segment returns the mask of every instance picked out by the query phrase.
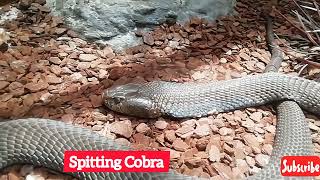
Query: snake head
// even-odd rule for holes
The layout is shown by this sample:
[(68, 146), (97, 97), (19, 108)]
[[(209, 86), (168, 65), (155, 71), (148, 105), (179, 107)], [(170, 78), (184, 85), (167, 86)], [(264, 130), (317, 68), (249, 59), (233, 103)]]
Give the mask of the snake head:
[(142, 95), (139, 91), (139, 90), (143, 84), (139, 84), (129, 83), (129, 84), (117, 86), (108, 89), (103, 92), (102, 97), (105, 106), (114, 111), (117, 112), (128, 115), (144, 118), (155, 118), (161, 116), (161, 112), (155, 107), (151, 99), (147, 97)]

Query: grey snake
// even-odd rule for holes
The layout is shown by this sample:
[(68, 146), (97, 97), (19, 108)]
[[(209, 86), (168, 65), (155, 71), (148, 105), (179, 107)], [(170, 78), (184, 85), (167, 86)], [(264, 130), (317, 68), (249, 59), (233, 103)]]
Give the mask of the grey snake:
[[(282, 179), (279, 170), (279, 158), (285, 155), (313, 155), (310, 132), (302, 111), (299, 107), (316, 115), (320, 116), (320, 84), (303, 78), (290, 76), (278, 73), (267, 73), (258, 75), (249, 75), (245, 77), (230, 80), (207, 83), (177, 83), (157, 81), (141, 84), (128, 84), (106, 90), (103, 94), (104, 103), (109, 109), (126, 114), (146, 118), (153, 118), (161, 116), (167, 116), (179, 118), (194, 117), (200, 117), (221, 112), (225, 112), (243, 108), (268, 104), (285, 100), (293, 100), (278, 104), (278, 119), (274, 149), (268, 165), (250, 179)], [(61, 172), (63, 165), (63, 150), (93, 150), (128, 149), (128, 147), (119, 145), (103, 136), (86, 129), (57, 121), (32, 118), (34, 119), (25, 119), (13, 120), (0, 123), (0, 169), (15, 164), (27, 163), (45, 167)], [(71, 175), (82, 179), (201, 179), (171, 172), (169, 173), (76, 173)], [(287, 108), (289, 104), (294, 108)]]

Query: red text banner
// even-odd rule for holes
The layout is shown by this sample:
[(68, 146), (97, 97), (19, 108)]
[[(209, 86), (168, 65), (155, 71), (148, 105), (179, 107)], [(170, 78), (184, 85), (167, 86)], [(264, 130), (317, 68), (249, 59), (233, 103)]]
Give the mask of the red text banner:
[(170, 153), (169, 151), (65, 151), (64, 158), (64, 172), (169, 172)]
[(284, 176), (319, 176), (320, 174), (320, 156), (283, 156), (281, 160), (281, 174)]

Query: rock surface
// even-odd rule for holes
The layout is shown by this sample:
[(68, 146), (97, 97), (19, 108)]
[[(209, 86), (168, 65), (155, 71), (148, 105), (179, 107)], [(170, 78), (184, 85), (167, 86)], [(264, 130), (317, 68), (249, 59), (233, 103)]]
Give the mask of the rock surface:
[(117, 50), (134, 45), (136, 45), (142, 41), (135, 36), (134, 31), (138, 28), (150, 28), (165, 23), (175, 23), (176, 21), (183, 22), (194, 16), (202, 17), (213, 20), (222, 15), (225, 15), (231, 12), (234, 5), (234, 0), (204, 0), (200, 1), (196, 0), (137, 0), (93, 0), (87, 1), (66, 0), (62, 1), (52, 0), (47, 0), (47, 4), (54, 12), (57, 15), (63, 16), (68, 25), (71, 27), (81, 35), (87, 39), (110, 44)]

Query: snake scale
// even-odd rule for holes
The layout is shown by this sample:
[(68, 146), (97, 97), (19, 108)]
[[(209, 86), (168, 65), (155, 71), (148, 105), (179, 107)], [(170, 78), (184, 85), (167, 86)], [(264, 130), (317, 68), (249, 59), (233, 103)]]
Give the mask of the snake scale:
[[(280, 103), (278, 107), (278, 119), (274, 149), (269, 163), (263, 170), (250, 178), (255, 179), (281, 179), (278, 160), (284, 155), (308, 155), (313, 154), (310, 132), (300, 107), (316, 115), (320, 116), (320, 84), (316, 82), (302, 78), (285, 75), (278, 73), (266, 73), (258, 75), (249, 75), (245, 77), (230, 80), (207, 83), (173, 83), (158, 81), (141, 84), (128, 84), (106, 90), (103, 95), (105, 105), (112, 110), (122, 113), (140, 117), (150, 117), (169, 116), (178, 118), (206, 116), (210, 114), (229, 111), (242, 108), (263, 105), (284, 100), (293, 100)], [(103, 136), (86, 129), (73, 125), (51, 120), (35, 118), (6, 121), (0, 123), (0, 169), (15, 164), (27, 163), (46, 167), (58, 171), (62, 171), (63, 165), (63, 151), (67, 150), (122, 149), (128, 149), (128, 147), (119, 145)], [(194, 177), (186, 176), (169, 171), (171, 173), (76, 173), (72, 175), (81, 179), (167, 179), (201, 179)], [(293, 108), (287, 109), (289, 103)]]

